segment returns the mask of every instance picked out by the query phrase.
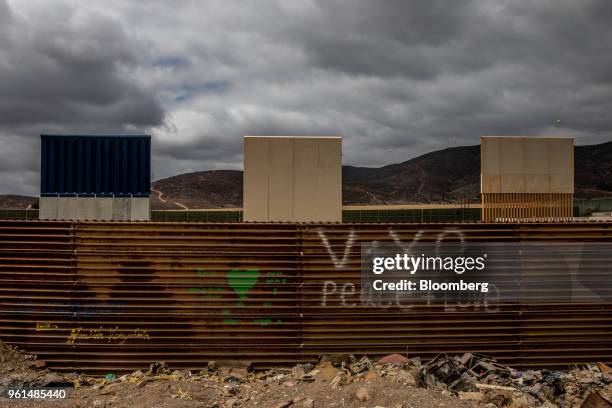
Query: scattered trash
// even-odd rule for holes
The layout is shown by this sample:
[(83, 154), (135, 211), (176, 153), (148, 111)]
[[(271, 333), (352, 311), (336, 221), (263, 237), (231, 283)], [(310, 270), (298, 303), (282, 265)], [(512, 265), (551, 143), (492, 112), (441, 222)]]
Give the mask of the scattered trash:
[[(214, 406), (218, 408), (256, 406), (311, 408), (343, 404), (344, 398), (352, 398), (357, 405), (396, 407), (421, 406), (433, 407), (446, 406), (468, 407), (472, 404), (490, 408), (505, 407), (514, 408), (551, 407), (564, 408), (611, 408), (612, 379), (611, 368), (603, 362), (563, 371), (547, 370), (516, 370), (488, 356), (476, 353), (457, 355), (440, 354), (425, 362), (419, 358), (393, 354), (372, 361), (366, 356), (358, 358), (351, 355), (336, 355), (322, 358), (318, 363), (311, 362), (298, 364), (291, 368), (284, 367), (262, 371), (252, 370), (250, 362), (211, 361), (199, 370), (170, 369), (165, 362), (153, 362), (146, 371), (139, 370), (129, 373), (109, 373), (103, 376), (91, 376), (74, 373), (56, 373), (46, 368), (46, 364), (36, 363), (37, 359), (0, 342), (0, 392), (8, 387), (70, 387), (77, 393), (87, 395), (85, 403), (97, 402), (99, 406), (108, 406), (120, 391), (146, 395), (163, 390), (163, 395), (175, 401), (198, 401), (205, 394), (209, 399), (205, 406)], [(416, 391), (426, 392), (427, 397), (412, 405), (396, 400), (381, 400), (391, 388), (400, 391), (405, 398), (415, 398)], [(451, 404), (443, 406), (444, 397)]]
[(507, 405), (518, 408), (522, 407), (545, 406), (571, 407), (583, 400), (590, 390), (603, 388), (612, 382), (609, 367), (602, 363), (568, 371), (534, 370), (518, 371), (504, 365), (485, 355), (473, 353), (466, 353), (460, 356), (438, 355), (428, 362), (418, 367), (418, 378), (420, 386), (432, 389), (442, 390), (446, 389), (459, 395), (462, 399), (473, 399), (497, 406)]

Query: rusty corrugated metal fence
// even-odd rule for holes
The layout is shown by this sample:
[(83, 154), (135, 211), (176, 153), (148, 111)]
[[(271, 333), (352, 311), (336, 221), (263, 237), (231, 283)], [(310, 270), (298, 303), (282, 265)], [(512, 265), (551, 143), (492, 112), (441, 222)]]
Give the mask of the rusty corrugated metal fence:
[(477, 307), (450, 309), (441, 305), (421, 306), (405, 309), (384, 305), (363, 304), (360, 299), (360, 242), (400, 240), (404, 242), (460, 239), (485, 241), (612, 240), (612, 223), (526, 224), (369, 224), (113, 223), (18, 221), (1, 221), (0, 228), (0, 339), (41, 356), (54, 369), (94, 372), (120, 372), (145, 367), (152, 361), (166, 361), (171, 367), (200, 369), (211, 360), (246, 360), (261, 368), (314, 360), (319, 354), (342, 353), (377, 356), (398, 351), (426, 358), (440, 352), (481, 351), (517, 366), (562, 366), (591, 361), (612, 362), (612, 304), (500, 304), (493, 312)]

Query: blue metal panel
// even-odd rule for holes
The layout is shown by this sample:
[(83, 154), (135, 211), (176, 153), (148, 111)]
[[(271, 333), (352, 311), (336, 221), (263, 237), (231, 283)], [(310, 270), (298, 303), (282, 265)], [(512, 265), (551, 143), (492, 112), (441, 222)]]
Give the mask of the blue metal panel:
[(147, 171), (143, 173), (145, 176), (146, 184), (143, 188), (143, 195), (149, 196), (148, 195), (150, 194), (151, 178), (151, 174), (150, 170), (151, 166), (151, 145), (150, 143), (146, 143), (146, 153), (147, 151), (145, 158), (146, 167)]
[(47, 150), (43, 152), (43, 156), (47, 157), (47, 161), (45, 163), (45, 167), (41, 167), (41, 173), (43, 177), (47, 182), (47, 188), (41, 191), (53, 192), (57, 191), (56, 176), (55, 166), (53, 164), (56, 160), (56, 152), (55, 145), (45, 141)]
[(61, 193), (65, 192), (65, 184), (64, 180), (66, 167), (71, 165), (71, 163), (67, 163), (65, 155), (65, 145), (64, 140), (58, 140), (58, 144), (57, 146), (58, 152), (57, 163), (56, 161), (57, 167), (57, 193)]
[(92, 180), (92, 168), (96, 169), (95, 168), (95, 157), (92, 156), (92, 140), (87, 140), (84, 147), (85, 151), (85, 156), (88, 165), (85, 165), (85, 173), (84, 177), (85, 181), (84, 190), (89, 194), (93, 194), (94, 191), (92, 187), (96, 180)]
[(103, 193), (102, 192), (102, 141), (96, 140), (94, 143), (95, 158), (96, 164), (94, 172), (95, 184), (93, 188), (94, 193), (97, 194)]
[(128, 182), (129, 177), (128, 166), (128, 156), (127, 141), (120, 141), (121, 149), (121, 160), (120, 158), (121, 166), (121, 177), (119, 178), (120, 182), (120, 187), (121, 195), (128, 196), (129, 194)]
[(102, 157), (104, 170), (102, 174), (103, 184), (103, 189), (102, 194), (111, 195), (111, 165), (112, 161), (111, 148), (111, 140), (104, 140), (104, 152)]
[(138, 176), (137, 172), (138, 166), (138, 162), (137, 164), (139, 158), (137, 154), (138, 148), (138, 141), (129, 145), (129, 157), (133, 159), (129, 161), (130, 169), (129, 189), (132, 194), (138, 194), (138, 187), (137, 182)]
[(150, 183), (148, 178), (149, 174), (145, 169), (149, 168), (148, 161), (150, 153), (147, 149), (150, 145), (142, 141), (139, 144), (139, 150), (138, 154), (139, 160), (138, 159), (139, 167), (138, 172), (139, 176), (138, 187), (139, 195), (145, 194)]
[(111, 167), (112, 182), (113, 187), (111, 192), (117, 195), (121, 195), (120, 174), (120, 151), (121, 145), (119, 140), (116, 140), (111, 144), (112, 148), (112, 157), (113, 163)]
[(92, 136), (70, 135), (41, 135), (41, 196), (89, 196), (93, 195), (108, 196), (133, 196), (148, 197), (150, 193), (150, 136)]
[(86, 164), (85, 162), (86, 158), (84, 157), (83, 140), (79, 140), (75, 142), (76, 151), (75, 158), (76, 166), (73, 167), (75, 172), (74, 177), (75, 187), (73, 187), (73, 191), (80, 193), (86, 193), (86, 190), (84, 188), (84, 176)]
[(74, 169), (75, 165), (73, 155), (74, 148), (73, 144), (68, 141), (64, 141), (63, 144), (64, 146), (67, 165), (64, 171), (64, 184), (63, 191), (69, 194), (73, 194), (76, 190), (74, 183), (75, 183), (74, 176)]

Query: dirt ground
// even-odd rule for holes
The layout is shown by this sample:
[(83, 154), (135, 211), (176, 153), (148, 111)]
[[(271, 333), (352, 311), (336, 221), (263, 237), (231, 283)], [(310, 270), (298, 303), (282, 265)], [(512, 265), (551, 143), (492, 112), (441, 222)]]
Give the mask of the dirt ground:
[(322, 381), (293, 387), (276, 384), (244, 384), (231, 387), (235, 395), (228, 395), (228, 388), (210, 381), (198, 379), (197, 380), (153, 381), (145, 385), (116, 383), (98, 390), (84, 388), (74, 391), (67, 400), (59, 401), (45, 401), (11, 402), (0, 406), (39, 407), (182, 407), (186, 408), (205, 407), (317, 407), (369, 407), (382, 406), (391, 408), (400, 407), (428, 408), (441, 407), (474, 407), (479, 405), (450, 396), (446, 396), (436, 391), (412, 387), (405, 387), (400, 384), (390, 384), (383, 380), (374, 381), (366, 386), (370, 395), (369, 399), (363, 403), (356, 397), (355, 390), (358, 384), (351, 384), (331, 391), (329, 384)]
[(479, 405), (468, 401), (463, 401), (455, 396), (444, 395), (440, 392), (393, 383), (380, 379), (368, 383), (365, 387), (369, 395), (368, 401), (359, 401), (355, 391), (361, 385), (353, 383), (332, 390), (329, 382), (318, 380), (312, 383), (293, 385), (280, 384), (275, 381), (270, 383), (262, 382), (239, 384), (231, 383), (225, 384), (202, 378), (176, 379), (152, 379), (144, 384), (118, 381), (97, 389), (85, 387), (72, 391), (66, 400), (49, 400), (9, 402), (0, 402), (1, 407), (14, 407), (152, 407), (192, 408), (199, 407), (290, 407), (371, 407), (380, 406), (394, 408), (399, 406), (408, 408), (461, 407), (474, 407)]
[[(154, 363), (147, 372), (139, 371), (118, 377), (100, 377), (52, 372), (44, 367), (44, 363), (0, 342), (0, 392), (17, 387), (67, 387), (68, 398), (61, 400), (10, 400), (0, 397), (0, 407), (137, 407), (199, 407), (236, 408), (240, 407), (295, 408), (345, 407), (350, 408), (426, 408), (451, 407), (464, 408), (485, 407), (489, 408), (504, 407), (524, 408), (531, 407), (581, 407), (585, 397), (596, 390), (605, 398), (612, 395), (610, 374), (591, 368), (556, 375), (564, 381), (563, 394), (553, 395), (560, 384), (551, 385), (546, 397), (542, 391), (545, 386), (536, 381), (521, 390), (522, 385), (531, 374), (522, 376), (520, 380), (505, 378), (503, 384), (515, 384), (511, 387), (496, 386), (502, 379), (490, 374), (487, 378), (490, 384), (470, 388), (471, 391), (457, 392), (438, 381), (433, 389), (417, 379), (423, 376), (404, 356), (391, 357), (391, 362), (371, 362), (365, 358), (342, 362), (326, 360), (317, 364), (299, 365), (290, 370), (286, 369), (270, 370), (266, 372), (253, 372), (243, 367), (227, 367), (214, 362), (198, 373), (187, 371), (171, 371), (162, 363)], [(544, 374), (540, 383), (545, 384), (548, 377)], [(430, 373), (436, 374), (430, 366)]]

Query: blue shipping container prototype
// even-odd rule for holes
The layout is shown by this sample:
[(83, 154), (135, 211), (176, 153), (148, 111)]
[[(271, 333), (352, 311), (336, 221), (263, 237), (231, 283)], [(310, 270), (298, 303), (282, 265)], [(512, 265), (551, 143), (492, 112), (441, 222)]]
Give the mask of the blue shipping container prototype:
[(70, 135), (41, 135), (41, 197), (58, 196), (97, 196), (148, 197), (150, 193), (150, 136), (92, 136)]

